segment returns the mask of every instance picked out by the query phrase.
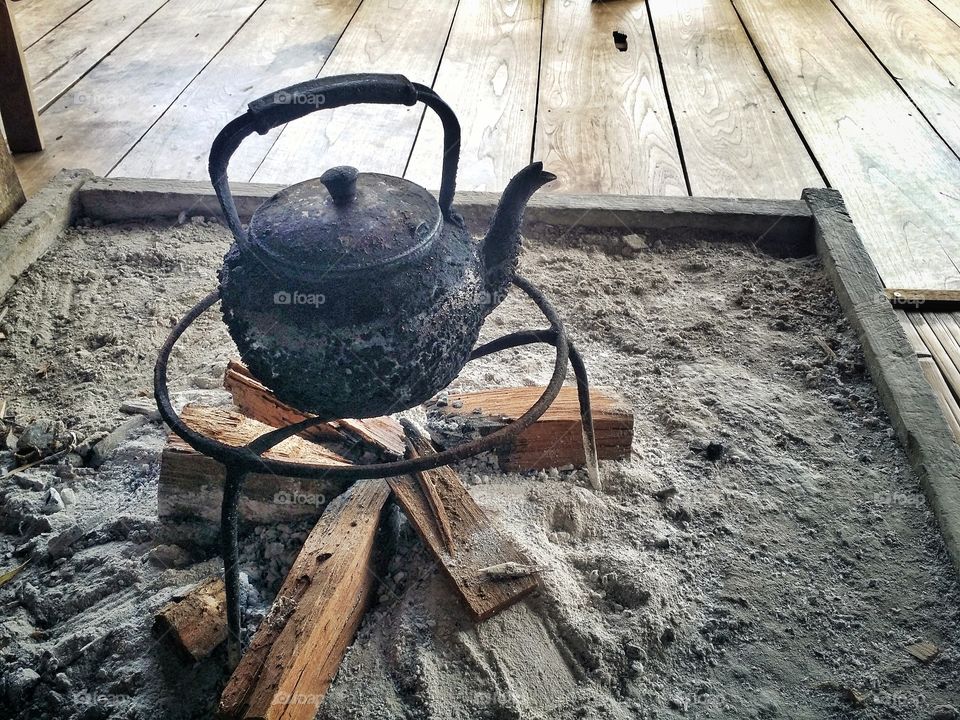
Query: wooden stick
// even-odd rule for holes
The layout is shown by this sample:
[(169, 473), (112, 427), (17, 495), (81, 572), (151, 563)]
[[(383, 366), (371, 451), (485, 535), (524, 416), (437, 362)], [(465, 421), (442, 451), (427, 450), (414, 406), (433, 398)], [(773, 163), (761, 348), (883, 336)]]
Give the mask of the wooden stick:
[[(520, 434), (512, 444), (496, 450), (501, 468), (506, 471), (523, 471), (571, 465), (584, 466), (585, 459), (582, 426), (576, 388), (564, 387), (552, 405), (538, 421)], [(462, 436), (486, 435), (514, 421), (534, 403), (543, 392), (544, 387), (514, 387), (466, 393), (450, 393), (444, 406), (432, 401), (426, 404), (429, 419), (441, 419), (439, 432), (453, 444), (462, 443)], [(609, 388), (592, 388), (590, 393), (599, 459), (627, 459), (631, 453), (634, 419), (632, 409), (625, 399)]]
[(155, 617), (153, 631), (156, 636), (171, 643), (186, 660), (195, 662), (206, 657), (227, 638), (226, 603), (224, 581), (219, 577), (212, 577), (202, 582), (185, 595), (174, 599), (160, 610)]
[(359, 481), (332, 502), (307, 539), (284, 582), (270, 612), (263, 621), (221, 696), (218, 716), (226, 718), (262, 718), (272, 720), (312, 720), (360, 623), (376, 584), (374, 545), (381, 514), (390, 494), (387, 484), (382, 480)]
[(906, 310), (921, 310), (925, 312), (940, 311), (951, 311), (960, 310), (960, 289), (944, 289), (884, 288), (883, 293), (895, 308)]
[[(463, 600), (474, 619), (484, 620), (507, 608), (535, 590), (539, 584), (534, 573), (507, 578), (492, 576), (485, 571), (511, 562), (515, 566), (534, 566), (509, 538), (498, 530), (474, 500), (455, 471), (447, 466), (423, 472), (436, 490), (438, 499), (449, 524), (451, 537), (455, 539), (457, 551), (455, 558), (439, 529), (437, 517), (419, 481), (410, 475), (389, 478), (388, 481), (397, 501)], [(433, 451), (432, 447), (417, 447), (421, 455)]]
[[(240, 362), (231, 360), (228, 364), (224, 379), (224, 386), (231, 394), (237, 407), (247, 416), (276, 427), (280, 427), (302, 421), (314, 416), (302, 412), (282, 402), (262, 383), (252, 376), (248, 368)], [(402, 457), (405, 450), (403, 431), (399, 424), (390, 417), (359, 420), (343, 419), (317, 425), (304, 431), (301, 435), (319, 441), (337, 441), (351, 444), (361, 442), (391, 457)]]
[(25, 201), (25, 196), (16, 171), (10, 152), (4, 139), (0, 137), (0, 226), (2, 226)]
[[(446, 545), (450, 555), (455, 554), (455, 545), (449, 519), (433, 482), (431, 473), (418, 472), (413, 474), (418, 481), (421, 490), (428, 501), (438, 530)], [(413, 459), (434, 453), (435, 451), (429, 440), (411, 423), (404, 421), (402, 423), (407, 439), (409, 457)]]

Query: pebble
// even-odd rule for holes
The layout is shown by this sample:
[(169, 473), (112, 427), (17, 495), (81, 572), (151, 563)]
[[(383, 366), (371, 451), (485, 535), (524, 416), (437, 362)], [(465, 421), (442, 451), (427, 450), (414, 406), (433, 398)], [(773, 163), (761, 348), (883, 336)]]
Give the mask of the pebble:
[(34, 448), (41, 456), (45, 456), (64, 448), (69, 439), (65, 424), (59, 420), (38, 420), (26, 426), (17, 443), (17, 450), (22, 452)]
[(55, 488), (51, 487), (47, 491), (42, 509), (44, 514), (53, 514), (64, 509), (65, 505), (60, 493)]
[(183, 548), (177, 545), (171, 544), (162, 544), (156, 546), (147, 553), (147, 559), (153, 564), (162, 568), (181, 568), (190, 564), (191, 560), (189, 553)]
[(955, 706), (943, 704), (934, 707), (931, 713), (931, 720), (956, 720), (960, 719), (960, 712)]
[(28, 668), (21, 668), (7, 675), (6, 690), (7, 697), (11, 704), (16, 705), (22, 702), (27, 692), (33, 688), (40, 680), (40, 676), (35, 670)]
[(646, 239), (644, 236), (637, 234), (629, 234), (622, 237), (623, 243), (632, 251), (644, 250), (649, 247)]
[(64, 487), (60, 492), (60, 496), (65, 506), (75, 505), (77, 501), (77, 497), (75, 491), (68, 487)]

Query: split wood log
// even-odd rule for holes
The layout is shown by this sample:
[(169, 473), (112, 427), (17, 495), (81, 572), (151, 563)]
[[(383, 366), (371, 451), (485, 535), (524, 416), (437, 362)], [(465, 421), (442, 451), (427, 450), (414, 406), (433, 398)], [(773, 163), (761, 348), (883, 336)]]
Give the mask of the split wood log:
[[(224, 376), (224, 386), (231, 394), (237, 407), (247, 416), (276, 427), (281, 427), (308, 419), (314, 416), (302, 412), (282, 402), (262, 383), (254, 377), (246, 366), (237, 361), (230, 361)], [(320, 424), (306, 430), (302, 435), (318, 441), (335, 441), (353, 445), (359, 442), (392, 457), (402, 457), (405, 449), (402, 427), (391, 416), (361, 420), (343, 419)]]
[(170, 642), (185, 660), (196, 662), (208, 656), (218, 646), (226, 640), (227, 631), (225, 587), (222, 577), (211, 577), (198, 585), (185, 595), (175, 598), (161, 609), (156, 615), (153, 628), (154, 635), (159, 639)]
[[(506, 577), (488, 572), (509, 563), (510, 567), (531, 568), (531, 564), (509, 537), (499, 531), (475, 501), (455, 471), (448, 466), (421, 473), (435, 490), (443, 511), (442, 520), (435, 514), (419, 480), (411, 475), (389, 478), (388, 481), (396, 499), (413, 526), (452, 582), (474, 619), (484, 620), (507, 608), (532, 592), (539, 586), (534, 572)], [(419, 433), (410, 432), (408, 437), (418, 455), (425, 456), (436, 452), (429, 440)], [(453, 542), (452, 550), (440, 528), (443, 522), (448, 523)]]
[[(158, 514), (162, 521), (196, 520), (215, 525), (219, 524), (225, 469), (222, 464), (193, 450), (180, 438), (171, 432), (161, 458), (161, 468), (158, 489)], [(319, 517), (327, 499), (341, 493), (347, 484), (343, 481), (300, 479), (264, 473), (250, 473), (244, 482), (240, 502), (240, 516), (243, 521), (260, 524)], [(182, 411), (182, 418), (187, 425), (224, 443), (236, 446), (243, 445), (274, 428), (233, 410), (189, 405)], [(321, 465), (342, 465), (349, 464), (343, 457), (321, 445), (292, 436), (265, 453), (264, 457)]]
[[(540, 419), (518, 436), (512, 444), (495, 450), (502, 470), (510, 472), (585, 464), (582, 430), (576, 387), (563, 387), (559, 395)], [(444, 405), (431, 401), (425, 405), (431, 426), (446, 443), (457, 446), (467, 438), (487, 435), (508, 425), (530, 408), (544, 391), (544, 387), (512, 387), (465, 393), (449, 393)], [(599, 459), (619, 460), (630, 457), (633, 435), (634, 416), (631, 407), (623, 397), (609, 388), (592, 388), (590, 394)]]
[(219, 715), (225, 718), (262, 718), (272, 720), (312, 720), (360, 623), (375, 589), (376, 577), (375, 539), (383, 509), (391, 493), (384, 480), (359, 481), (331, 503), (307, 539), (284, 582), (269, 613), (264, 619), (221, 696)]

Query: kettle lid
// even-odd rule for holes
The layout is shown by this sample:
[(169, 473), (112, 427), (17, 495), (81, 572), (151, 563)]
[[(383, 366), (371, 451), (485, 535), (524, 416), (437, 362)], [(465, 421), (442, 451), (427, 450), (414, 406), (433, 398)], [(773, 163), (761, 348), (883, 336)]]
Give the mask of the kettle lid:
[(330, 169), (321, 176), (283, 189), (258, 208), (249, 224), (248, 246), (267, 267), (283, 275), (305, 281), (319, 282), (382, 268), (417, 259), (427, 252), (442, 229), (442, 216), (436, 199), (422, 187), (402, 178), (376, 173), (358, 173), (355, 168), (344, 166)]

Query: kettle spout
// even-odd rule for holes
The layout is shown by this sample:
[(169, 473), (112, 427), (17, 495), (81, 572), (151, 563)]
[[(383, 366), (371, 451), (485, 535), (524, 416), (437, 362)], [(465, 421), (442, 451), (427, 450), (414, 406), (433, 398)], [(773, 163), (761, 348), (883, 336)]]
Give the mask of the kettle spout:
[(531, 196), (542, 186), (556, 179), (556, 175), (543, 171), (541, 162), (535, 162), (523, 169), (512, 178), (504, 192), (495, 213), (481, 250), (485, 274), (486, 288), (492, 299), (491, 308), (500, 302), (508, 285), (512, 281), (518, 262), (521, 243), (520, 228), (523, 212)]

